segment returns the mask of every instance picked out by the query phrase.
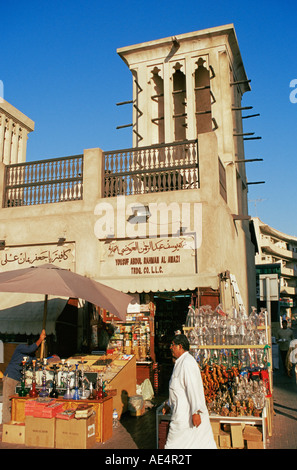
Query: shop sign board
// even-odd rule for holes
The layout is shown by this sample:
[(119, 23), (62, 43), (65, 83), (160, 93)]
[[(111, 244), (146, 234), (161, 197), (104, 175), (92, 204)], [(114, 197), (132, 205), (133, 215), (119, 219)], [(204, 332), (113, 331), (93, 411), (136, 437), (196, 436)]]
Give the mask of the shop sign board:
[(75, 250), (73, 242), (61, 245), (56, 244), (38, 245), (30, 245), (14, 247), (7, 247), (3, 250), (0, 250), (0, 266), (1, 272), (15, 269), (26, 268), (32, 266), (38, 266), (44, 264), (55, 264), (62, 268), (67, 269), (72, 269), (75, 258)]
[(132, 276), (137, 275), (154, 276), (187, 275), (196, 273), (196, 256), (195, 241), (193, 236), (182, 236), (174, 238), (175, 237), (126, 240), (116, 240), (105, 243), (105, 255), (104, 259), (106, 272), (114, 273), (117, 276)]

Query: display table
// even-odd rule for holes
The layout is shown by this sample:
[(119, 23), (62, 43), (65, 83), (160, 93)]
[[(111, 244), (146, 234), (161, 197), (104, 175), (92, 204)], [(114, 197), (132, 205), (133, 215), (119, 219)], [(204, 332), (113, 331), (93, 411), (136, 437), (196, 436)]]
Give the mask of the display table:
[(84, 369), (85, 375), (92, 373), (101, 376), (106, 386), (105, 391), (117, 390), (117, 393), (114, 397), (113, 402), (113, 406), (117, 411), (119, 417), (128, 410), (128, 405), (129, 397), (136, 395), (136, 359), (134, 355), (128, 355), (115, 352), (116, 353), (99, 356), (94, 355), (78, 357), (71, 357), (66, 361), (74, 368), (75, 364), (80, 362), (80, 360), (84, 361)]
[[(55, 401), (64, 404), (64, 409), (76, 409), (79, 404), (91, 404), (96, 412), (95, 428), (96, 440), (98, 442), (105, 442), (112, 437), (112, 431), (113, 397), (117, 395), (115, 391), (110, 391), (106, 397), (98, 400), (75, 400), (60, 398), (56, 398)], [(14, 394), (11, 398), (12, 403), (11, 414), (11, 421), (25, 422), (25, 404), (27, 400), (32, 400), (30, 396), (24, 397), (20, 397)]]

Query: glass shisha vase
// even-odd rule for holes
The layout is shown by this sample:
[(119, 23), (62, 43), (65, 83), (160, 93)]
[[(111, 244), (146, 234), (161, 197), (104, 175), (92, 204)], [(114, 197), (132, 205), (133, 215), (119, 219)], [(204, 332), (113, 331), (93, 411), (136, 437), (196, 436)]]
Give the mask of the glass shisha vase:
[(67, 363), (67, 367), (66, 384), (66, 391), (63, 397), (65, 399), (72, 399), (72, 395), (70, 385), (71, 378), (70, 377), (70, 365), (71, 364)]
[(36, 389), (36, 360), (32, 360), (32, 371), (33, 369), (32, 376), (32, 381), (31, 388), (29, 392), (29, 396), (32, 398), (36, 398), (39, 395), (37, 390)]
[(72, 399), (77, 400), (79, 400), (80, 399), (79, 394), (79, 385), (78, 368), (78, 364), (75, 364), (76, 369), (75, 372), (75, 388), (74, 393)]
[(53, 370), (53, 387), (49, 395), (52, 398), (58, 398), (59, 394), (57, 390), (56, 384), (57, 384), (56, 378), (57, 370), (57, 366), (55, 363), (52, 368), (51, 366), (51, 370)]
[(20, 397), (24, 397), (27, 396), (28, 392), (28, 391), (25, 386), (25, 377), (26, 365), (26, 361), (27, 360), (23, 359), (22, 364), (22, 370), (21, 375), (22, 373), (21, 382), (21, 387), (18, 393), (18, 394)]
[(95, 399), (102, 399), (104, 395), (103, 394), (103, 384), (102, 377), (98, 377), (98, 379), (96, 385)]
[(60, 387), (62, 388), (66, 388), (66, 384), (67, 384), (65, 377), (65, 359), (61, 359), (61, 370), (60, 383)]
[(48, 397), (49, 393), (46, 388), (46, 368), (45, 370), (46, 363), (46, 359), (44, 359), (43, 367), (42, 384), (42, 388), (39, 393), (39, 397)]

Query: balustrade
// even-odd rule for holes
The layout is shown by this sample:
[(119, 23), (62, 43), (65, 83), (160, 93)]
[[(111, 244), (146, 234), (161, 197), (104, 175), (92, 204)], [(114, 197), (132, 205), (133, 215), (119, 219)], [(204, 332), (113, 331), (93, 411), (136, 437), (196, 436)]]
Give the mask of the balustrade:
[(77, 156), (65, 157), (40, 161), (9, 165), (6, 166), (5, 179), (5, 188), (4, 207), (24, 206), (77, 200), (82, 199), (83, 165), (83, 154)]
[(104, 197), (110, 197), (120, 195), (131, 195), (187, 189), (194, 189), (199, 187), (198, 150), (197, 140), (192, 141), (185, 141), (176, 143), (136, 148), (104, 153)]

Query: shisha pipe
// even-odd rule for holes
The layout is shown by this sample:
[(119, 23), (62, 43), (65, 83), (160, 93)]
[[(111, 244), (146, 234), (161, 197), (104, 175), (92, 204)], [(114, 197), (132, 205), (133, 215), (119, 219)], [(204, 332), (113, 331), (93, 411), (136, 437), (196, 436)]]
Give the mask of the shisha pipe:
[(75, 372), (75, 390), (72, 399), (77, 400), (79, 400), (80, 399), (79, 394), (79, 389), (78, 391), (79, 385), (79, 379), (78, 364), (75, 364), (76, 369)]
[(102, 374), (101, 374), (97, 376), (96, 391), (95, 395), (95, 399), (99, 399), (98, 400), (103, 398), (103, 383)]
[(32, 398), (36, 398), (38, 395), (38, 393), (36, 389), (36, 360), (33, 359), (32, 362), (32, 383), (31, 388), (29, 392), (29, 396)]
[(64, 375), (65, 369), (65, 359), (61, 359), (61, 363), (60, 363), (62, 367), (61, 372), (60, 383), (60, 387), (62, 388), (66, 388), (66, 383)]
[(87, 399), (85, 385), (85, 380), (90, 386), (90, 382), (89, 380), (86, 376), (85, 377), (83, 364), (88, 362), (87, 361), (83, 361), (82, 358), (80, 364), (82, 365), (81, 370), (81, 382), (82, 388), (81, 397), (79, 398), (83, 399)]
[(70, 379), (71, 381), (70, 374), (70, 365), (68, 361), (67, 363), (67, 371), (66, 384), (67, 389), (63, 397), (65, 399), (72, 399), (72, 395), (70, 389)]
[(49, 395), (53, 398), (58, 398), (59, 394), (56, 387), (57, 383), (56, 379), (57, 369), (57, 365), (55, 364), (49, 369), (53, 370), (53, 386), (52, 390)]
[(28, 392), (25, 387), (25, 383), (26, 365), (27, 357), (23, 357), (22, 364), (22, 370), (21, 375), (22, 373), (21, 382), (21, 388), (18, 393), (18, 394), (20, 397), (24, 397), (27, 396)]
[(43, 360), (43, 364), (42, 368), (43, 372), (42, 377), (42, 388), (40, 392), (39, 391), (39, 396), (42, 397), (46, 397), (50, 394), (49, 393), (46, 388), (46, 371), (45, 367), (47, 363), (47, 359), (45, 357)]

